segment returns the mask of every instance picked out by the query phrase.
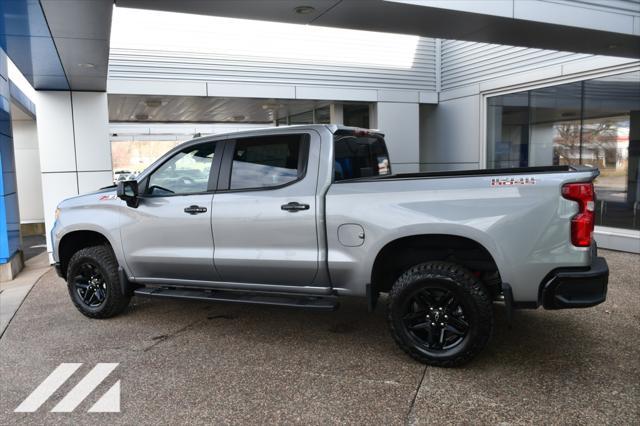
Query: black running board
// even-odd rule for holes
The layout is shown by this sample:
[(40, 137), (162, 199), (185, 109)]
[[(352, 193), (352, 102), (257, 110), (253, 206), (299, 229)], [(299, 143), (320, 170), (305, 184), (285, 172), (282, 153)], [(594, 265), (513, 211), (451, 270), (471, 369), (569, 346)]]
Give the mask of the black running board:
[(339, 306), (336, 296), (321, 296), (295, 295), (279, 293), (251, 292), (212, 290), (184, 289), (157, 287), (144, 287), (134, 290), (135, 296), (168, 298), (219, 302), (225, 302), (249, 304), (276, 306), (322, 311), (335, 311)]

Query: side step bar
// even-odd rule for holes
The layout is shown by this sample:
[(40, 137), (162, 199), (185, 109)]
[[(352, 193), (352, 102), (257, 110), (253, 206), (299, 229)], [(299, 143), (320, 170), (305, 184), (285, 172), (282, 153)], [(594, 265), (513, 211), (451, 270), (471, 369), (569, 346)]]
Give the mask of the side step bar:
[(276, 293), (228, 291), (218, 290), (209, 290), (157, 287), (143, 287), (135, 290), (134, 293), (137, 296), (148, 297), (158, 297), (180, 299), (251, 304), (277, 306), (320, 311), (335, 311), (339, 306), (336, 296), (316, 296)]

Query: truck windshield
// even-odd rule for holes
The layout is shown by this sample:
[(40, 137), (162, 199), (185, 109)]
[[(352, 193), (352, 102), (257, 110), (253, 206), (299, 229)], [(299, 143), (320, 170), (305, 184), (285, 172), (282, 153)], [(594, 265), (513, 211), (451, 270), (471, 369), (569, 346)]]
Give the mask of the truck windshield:
[(344, 132), (345, 131), (334, 133), (334, 177), (335, 181), (359, 178), (386, 175), (390, 174), (391, 172), (389, 159), (384, 139), (378, 135), (368, 134), (361, 135), (352, 131)]

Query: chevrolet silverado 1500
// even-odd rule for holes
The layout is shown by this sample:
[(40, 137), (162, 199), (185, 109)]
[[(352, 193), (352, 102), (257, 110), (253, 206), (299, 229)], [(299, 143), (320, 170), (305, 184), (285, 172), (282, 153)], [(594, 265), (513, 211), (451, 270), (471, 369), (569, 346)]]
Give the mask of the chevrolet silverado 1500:
[(605, 301), (608, 277), (607, 263), (597, 255), (592, 235), (595, 220), (593, 179), (598, 175), (597, 169), (562, 166), (514, 169), (394, 174), (382, 133), (333, 125), (309, 125), (258, 130), (193, 139), (168, 152), (135, 179), (60, 203), (52, 233), (54, 261), (75, 305), (86, 317), (107, 318), (124, 311), (133, 295), (275, 305), (322, 310), (335, 310), (341, 296), (365, 297), (373, 310), (380, 294), (387, 293), (388, 324), (392, 335), (402, 349), (421, 362), (441, 366), (460, 365), (475, 356), (487, 343), (493, 328), (493, 301), (503, 300), (508, 309), (542, 307), (549, 309), (588, 307)]

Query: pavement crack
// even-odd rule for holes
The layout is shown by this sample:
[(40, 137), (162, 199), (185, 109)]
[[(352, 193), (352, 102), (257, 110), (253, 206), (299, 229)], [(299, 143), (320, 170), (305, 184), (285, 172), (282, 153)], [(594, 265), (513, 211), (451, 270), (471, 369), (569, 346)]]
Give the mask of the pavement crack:
[(143, 352), (147, 352), (151, 350), (160, 344), (169, 340), (186, 331), (195, 325), (204, 321), (200, 320), (197, 320), (173, 332), (151, 337), (155, 342), (149, 346), (143, 349)]
[(207, 316), (207, 320), (220, 319), (230, 320), (238, 318), (234, 315), (228, 314), (219, 314), (217, 315), (211, 315)]
[(428, 366), (425, 366), (423, 372), (422, 376), (416, 388), (415, 392), (408, 410), (406, 416), (405, 425), (409, 425), (414, 423), (411, 421), (414, 414), (414, 409), (418, 394), (426, 376)]

